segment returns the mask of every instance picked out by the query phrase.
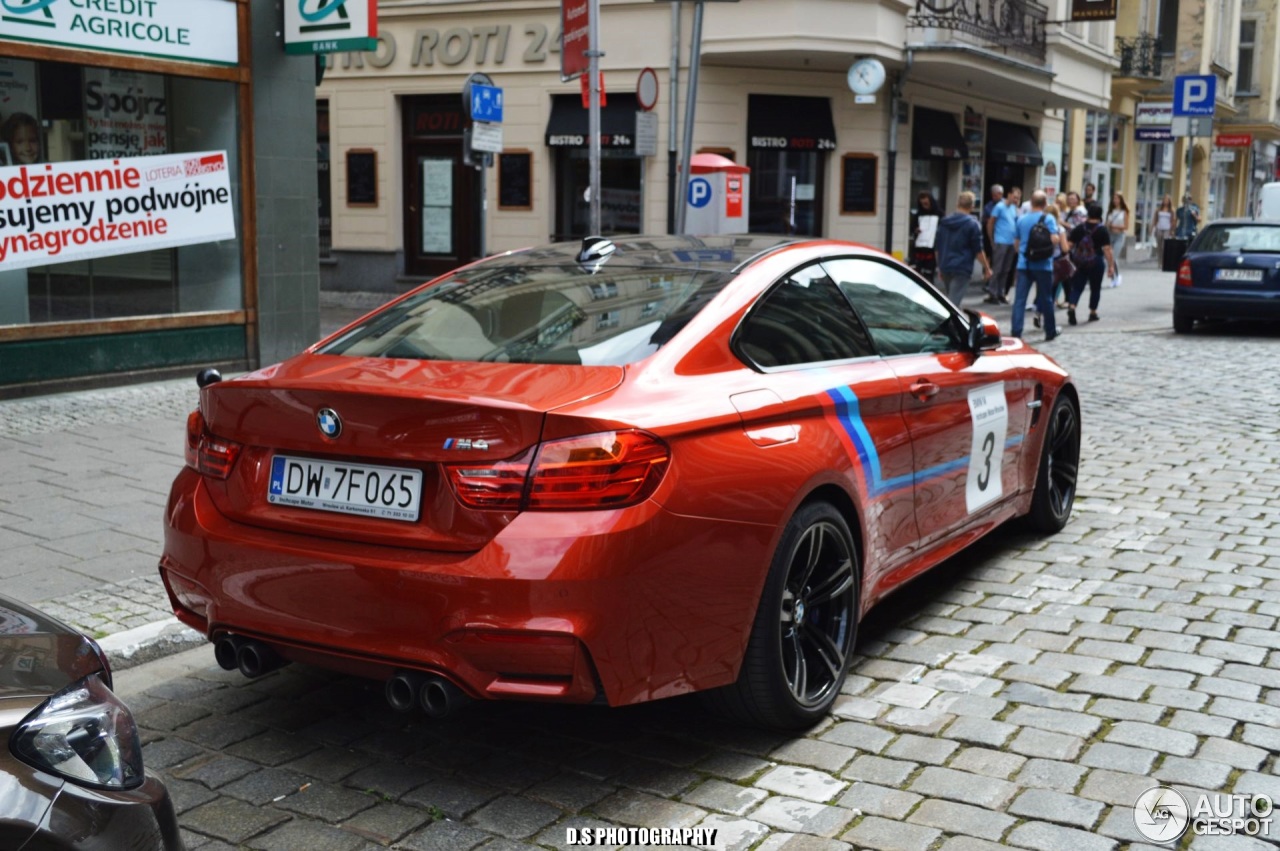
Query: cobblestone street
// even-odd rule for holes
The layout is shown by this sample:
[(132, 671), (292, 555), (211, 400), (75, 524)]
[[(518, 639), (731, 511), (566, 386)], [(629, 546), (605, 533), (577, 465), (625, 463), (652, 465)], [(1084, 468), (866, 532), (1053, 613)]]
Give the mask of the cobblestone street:
[[(1043, 851), (1095, 851), (1139, 847), (1132, 809), (1139, 794), (1160, 782), (1188, 792), (1280, 793), (1280, 423), (1280, 392), (1272, 375), (1280, 353), (1280, 332), (1262, 327), (1211, 328), (1183, 337), (1166, 330), (1122, 331), (1111, 328), (1072, 329), (1044, 349), (1075, 373), (1083, 405), (1084, 455), (1075, 516), (1064, 531), (1046, 540), (1007, 526), (889, 600), (861, 627), (857, 658), (833, 718), (795, 739), (728, 724), (688, 697), (623, 709), (502, 704), (474, 705), (456, 720), (440, 723), (391, 711), (378, 684), (294, 665), (255, 681), (217, 669), (207, 646), (123, 673), (116, 683), (144, 730), (146, 763), (168, 780), (191, 849), (482, 849), (565, 848), (570, 827), (717, 827), (719, 848), (979, 851), (999, 844)], [(138, 577), (153, 574), (162, 495), (139, 474), (138, 495), (127, 502), (102, 492), (102, 512), (76, 509), (111, 526), (66, 532), (64, 540), (126, 544)], [(0, 542), (9, 554), (64, 552), (48, 569), (90, 572), (78, 547), (21, 539), (4, 517), (46, 517), (56, 507), (16, 498), (13, 483), (0, 498)], [(109, 430), (129, 442), (164, 431), (155, 463), (180, 465), (181, 422), (191, 398), (175, 389), (154, 419)], [(92, 590), (55, 594), (55, 614), (92, 626)], [(1196, 851), (1272, 848), (1276, 836), (1187, 839)], [(90, 460), (108, 455), (104, 430), (86, 425), (77, 440)], [(4, 448), (41, 446), (38, 429), (20, 435), (11, 414)], [(106, 511), (150, 527), (133, 534)], [(82, 459), (50, 457), (60, 471)], [(39, 500), (66, 500), (69, 495), (41, 490)], [(164, 608), (147, 591), (138, 607)]]

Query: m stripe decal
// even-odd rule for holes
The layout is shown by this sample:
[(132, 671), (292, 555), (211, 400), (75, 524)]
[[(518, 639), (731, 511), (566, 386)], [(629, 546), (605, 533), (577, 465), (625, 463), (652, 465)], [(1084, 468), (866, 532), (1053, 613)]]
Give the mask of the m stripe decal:
[[(953, 461), (887, 479), (883, 477), (881, 464), (875, 444), (860, 414), (859, 399), (849, 387), (840, 386), (828, 390), (826, 395), (833, 405), (835, 418), (847, 439), (846, 448), (852, 448), (851, 456), (862, 472), (868, 494), (873, 499), (927, 483), (932, 480), (950, 475), (967, 468), (971, 458), (967, 454)], [(1005, 450), (1012, 448), (1023, 442), (1023, 435), (1014, 435), (1005, 441)]]

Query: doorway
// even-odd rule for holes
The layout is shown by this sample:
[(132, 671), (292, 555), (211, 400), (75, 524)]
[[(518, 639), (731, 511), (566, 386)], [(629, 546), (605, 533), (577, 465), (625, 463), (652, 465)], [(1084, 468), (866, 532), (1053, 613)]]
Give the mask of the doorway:
[(431, 277), (443, 274), (478, 257), (479, 206), (476, 202), (480, 191), (478, 171), (463, 160), (463, 130), (465, 123), (457, 95), (405, 97), (403, 101), (403, 123), (405, 134), (403, 149), (405, 274)]

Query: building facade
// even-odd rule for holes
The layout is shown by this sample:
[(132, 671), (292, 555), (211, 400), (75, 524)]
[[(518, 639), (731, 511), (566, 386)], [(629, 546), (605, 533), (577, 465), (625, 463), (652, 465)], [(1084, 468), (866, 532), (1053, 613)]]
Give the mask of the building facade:
[[(1126, 252), (1131, 259), (1145, 257), (1154, 243), (1155, 212), (1166, 195), (1177, 208), (1188, 191), (1202, 211), (1203, 220), (1251, 214), (1261, 183), (1276, 179), (1280, 123), (1276, 102), (1279, 69), (1276, 50), (1277, 0), (1140, 0), (1120, 5), (1116, 23), (1118, 68), (1112, 78), (1112, 100), (1105, 111), (1073, 110), (1069, 120), (1069, 172), (1080, 177), (1075, 184), (1096, 183), (1105, 208), (1113, 190), (1122, 192), (1130, 206), (1130, 240)], [(1214, 75), (1217, 100), (1211, 133), (1194, 138), (1171, 136), (1174, 78), (1180, 75)]]
[[(950, 207), (964, 188), (983, 194), (993, 181), (1030, 188), (1056, 185), (1061, 177), (1064, 118), (1068, 109), (1108, 107), (1114, 43), (1112, 22), (1064, 27), (1069, 1), (1000, 0), (849, 2), (845, 0), (743, 0), (737, 4), (707, 3), (693, 147), (749, 167), (748, 228), (855, 240), (903, 253), (908, 249), (910, 208), (921, 191)], [(587, 119), (578, 82), (562, 83), (559, 72), (559, 3), (558, 2), (382, 3), (376, 52), (334, 55), (316, 97), (329, 163), (321, 165), (321, 197), (328, 192), (331, 252), (321, 263), (325, 287), (394, 290), (487, 252), (587, 235)], [(692, 11), (673, 12), (669, 3), (603, 0), (600, 25), (607, 104), (603, 112), (602, 217), (606, 233), (666, 233), (668, 225), (673, 40), (682, 34), (676, 102), (683, 116)], [(484, 175), (464, 163), (463, 83), (474, 72), (483, 72), (505, 91), (504, 152)], [(647, 67), (659, 77), (658, 151), (637, 153), (637, 77)], [(887, 82), (870, 103), (851, 92), (846, 75), (855, 59), (877, 58), (887, 70)]]
[[(242, 368), (281, 359), (313, 341), (319, 331), (316, 205), (310, 174), (315, 167), (314, 58), (285, 56), (279, 4), (229, 0), (150, 0), (146, 3), (6, 2), (0, 37), (0, 164), (12, 201), (14, 181), (83, 165), (83, 174), (142, 158), (213, 152), (217, 170), (226, 172), (234, 230), (220, 239), (193, 244), (171, 232), (171, 247), (107, 253), (63, 263), (52, 249), (37, 263), (0, 259), (0, 395), (47, 391), (86, 382), (104, 383), (208, 365)], [(200, 187), (200, 173), (216, 167), (187, 161), (187, 179), (172, 186), (175, 199)], [(89, 218), (62, 232), (70, 246), (98, 240)], [(16, 228), (12, 211), (0, 236), (28, 248), (37, 230)], [(134, 234), (146, 228), (112, 221), (113, 233)], [(68, 206), (46, 208), (55, 221)], [(149, 207), (145, 218), (157, 222), (162, 213)], [(127, 204), (154, 203), (136, 195)]]

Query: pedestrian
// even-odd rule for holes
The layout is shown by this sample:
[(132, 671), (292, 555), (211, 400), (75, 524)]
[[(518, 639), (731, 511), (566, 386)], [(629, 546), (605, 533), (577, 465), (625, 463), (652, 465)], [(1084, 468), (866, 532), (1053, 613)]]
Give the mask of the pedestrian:
[(1201, 210), (1194, 202), (1191, 193), (1186, 193), (1183, 199), (1183, 205), (1178, 208), (1175, 215), (1176, 227), (1176, 236), (1181, 239), (1191, 240), (1197, 234), (1201, 219)]
[(1016, 235), (1017, 210), (1021, 200), (1021, 191), (1019, 187), (1012, 187), (1008, 191), (1003, 200), (994, 207), (986, 229), (993, 246), (993, 255), (992, 262), (993, 274), (987, 285), (987, 296), (983, 303), (994, 304), (1007, 304), (1007, 281), (1015, 269), (1017, 258), (1015, 245)]
[(1127, 231), (1129, 224), (1129, 209), (1122, 193), (1114, 191), (1106, 217), (1106, 223), (1109, 233), (1112, 251), (1117, 264), (1122, 255), (1127, 236)]
[(940, 220), (940, 206), (928, 191), (923, 191), (918, 194), (916, 210), (912, 212), (911, 227), (911, 245), (909, 255), (909, 265), (933, 284), (937, 265), (935, 245), (937, 227)]
[(1042, 314), (1045, 330), (1045, 342), (1052, 341), (1057, 335), (1052, 299), (1053, 283), (1053, 248), (1061, 244), (1056, 217), (1047, 212), (1048, 199), (1043, 191), (1035, 191), (1031, 197), (1031, 211), (1018, 219), (1016, 226), (1016, 243), (1018, 275), (1012, 314), (1012, 335), (1021, 338), (1024, 325), (1027, 299), (1031, 286), (1035, 285), (1035, 307)]
[(975, 201), (974, 193), (966, 191), (959, 194), (955, 212), (943, 218), (939, 224), (935, 245), (942, 286), (954, 304), (960, 306), (972, 277), (975, 261), (980, 261), (983, 268), (984, 281), (990, 280), (992, 273), (991, 266), (982, 250), (982, 230), (972, 214)]
[(1155, 228), (1155, 235), (1157, 246), (1157, 258), (1163, 258), (1164, 242), (1173, 230), (1174, 207), (1170, 194), (1165, 194), (1156, 215)]
[(1068, 193), (1068, 205), (1069, 211), (1066, 219), (1066, 223), (1069, 227), (1073, 228), (1084, 222), (1087, 218), (1087, 210), (1084, 206), (1081, 201), (1080, 195), (1073, 190)]
[(1068, 194), (1064, 192), (1058, 192), (1054, 203), (1058, 210), (1058, 217), (1061, 222), (1065, 223), (1068, 215), (1070, 211), (1068, 203)]
[(1092, 182), (1087, 182), (1084, 188), (1084, 196), (1081, 202), (1086, 208), (1091, 203), (1095, 203), (1096, 187)]
[(1115, 259), (1110, 239), (1109, 228), (1102, 225), (1102, 210), (1100, 205), (1094, 204), (1088, 207), (1086, 222), (1076, 227), (1067, 234), (1068, 252), (1076, 269), (1069, 288), (1067, 317), (1069, 325), (1077, 325), (1076, 309), (1086, 284), (1090, 287), (1089, 322), (1099, 321), (1098, 309), (1104, 272), (1109, 272), (1114, 279), (1117, 272)]
[(997, 183), (990, 186), (990, 199), (983, 205), (981, 223), (984, 239), (984, 248), (989, 261), (993, 259), (993, 246), (990, 235), (990, 223), (994, 208), (1004, 197), (1004, 187)]

